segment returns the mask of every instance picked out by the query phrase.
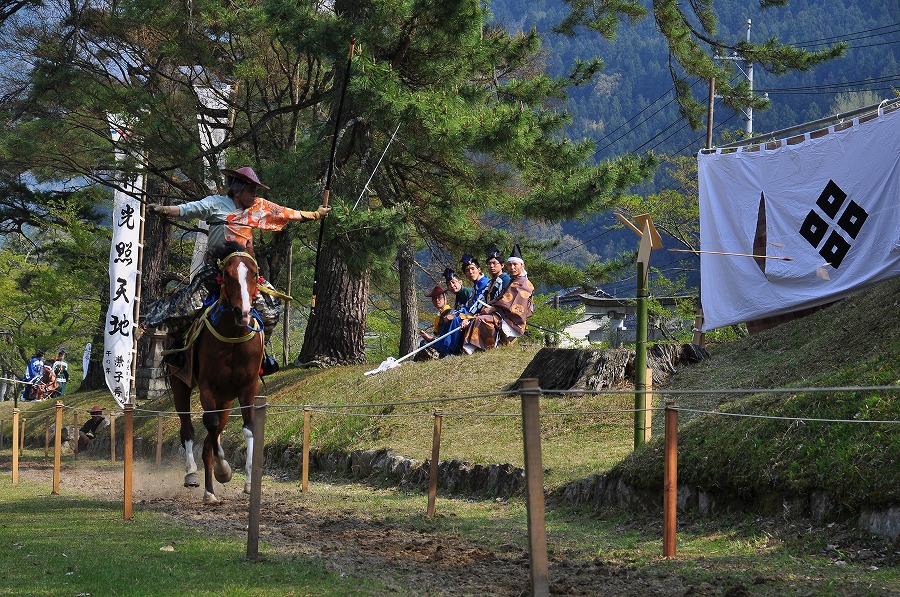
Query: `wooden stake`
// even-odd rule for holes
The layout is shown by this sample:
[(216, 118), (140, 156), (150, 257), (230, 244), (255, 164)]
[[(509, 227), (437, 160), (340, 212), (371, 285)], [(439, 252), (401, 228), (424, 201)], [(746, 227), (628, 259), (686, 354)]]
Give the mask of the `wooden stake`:
[(249, 510), (247, 549), (247, 560), (258, 560), (259, 529), (261, 500), (261, 488), (264, 452), (266, 408), (267, 404), (265, 395), (256, 398), (254, 409), (255, 413), (253, 435), (253, 448), (251, 468), (251, 486)]
[(442, 423), (442, 409), (434, 409), (434, 420), (432, 450), (429, 475), (428, 503), (427, 508), (427, 518), (432, 519), (435, 511), (436, 493), (438, 480)]
[(116, 452), (115, 421), (116, 417), (115, 413), (110, 412), (110, 446), (111, 462), (114, 463), (116, 462)]
[(0, 452), (2, 452), (4, 447), (5, 420), (1, 419), (0, 420)]
[(45, 422), (45, 458), (47, 458), (49, 454), (49, 443), (50, 427), (49, 416)]
[(11, 439), (12, 457), (12, 481), (13, 485), (18, 484), (18, 473), (19, 451), (18, 436), (19, 438), (19, 423), (20, 409), (14, 408), (12, 412), (12, 435)]
[(304, 495), (308, 492), (308, 480), (310, 444), (310, 429), (311, 409), (308, 407), (304, 407), (304, 420), (303, 435), (302, 458), (302, 471), (301, 490)]
[(155, 465), (157, 469), (161, 468), (162, 444), (162, 440), (163, 436), (162, 431), (162, 418), (161, 414), (157, 414), (157, 435), (156, 456)]
[(25, 426), (27, 419), (23, 417), (21, 420), (20, 444), (20, 453), (24, 454), (25, 444)]
[(123, 482), (124, 494), (123, 500), (124, 504), (123, 509), (123, 516), (125, 520), (133, 520), (132, 503), (133, 455), (133, 416), (134, 404), (129, 401), (124, 406), (124, 443), (123, 447), (124, 469), (124, 478)]
[(52, 495), (59, 495), (61, 462), (61, 436), (63, 409), (63, 402), (59, 399), (55, 404), (56, 412), (56, 427), (54, 436), (55, 442), (54, 459), (53, 486)]
[(663, 557), (674, 557), (676, 553), (677, 489), (677, 441), (678, 413), (675, 402), (671, 401), (666, 403), (665, 412), (665, 437), (664, 470)]
[(77, 461), (79, 449), (80, 435), (80, 430), (78, 418), (78, 413), (76, 408), (73, 412), (74, 441), (73, 449), (74, 455), (74, 460)]
[(540, 424), (540, 390), (538, 378), (522, 379), (521, 401), (524, 457), (526, 482), (526, 501), (532, 595), (536, 597), (549, 596), (548, 562), (543, 485), (543, 473), (541, 453)]
[(793, 257), (774, 256), (751, 254), (713, 251), (694, 250), (686, 249), (675, 249), (669, 248), (668, 251), (673, 252), (718, 255), (731, 256), (746, 257), (792, 261)]

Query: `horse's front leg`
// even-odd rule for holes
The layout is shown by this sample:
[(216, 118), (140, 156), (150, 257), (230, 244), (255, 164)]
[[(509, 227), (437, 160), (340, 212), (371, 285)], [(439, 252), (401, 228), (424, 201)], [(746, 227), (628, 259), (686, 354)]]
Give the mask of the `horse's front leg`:
[(190, 399), (191, 389), (174, 375), (169, 378), (173, 392), (173, 402), (180, 420), (180, 436), (181, 444), (185, 452), (185, 470), (184, 487), (199, 487), (200, 482), (197, 472), (198, 468), (194, 456), (194, 430), (190, 415)]
[(219, 483), (226, 483), (232, 479), (232, 470), (225, 457), (224, 451), (221, 445), (221, 435), (228, 421), (230, 404), (221, 405), (222, 410), (218, 412), (205, 412), (203, 416), (204, 425), (207, 430), (207, 436), (204, 442), (203, 456), (205, 471), (205, 482), (204, 503), (217, 503), (218, 501), (214, 493), (213, 474)]

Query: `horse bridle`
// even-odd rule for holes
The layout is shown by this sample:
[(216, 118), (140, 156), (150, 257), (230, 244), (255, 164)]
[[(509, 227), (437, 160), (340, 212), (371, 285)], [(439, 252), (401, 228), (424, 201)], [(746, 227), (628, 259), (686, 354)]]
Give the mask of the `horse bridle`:
[[(215, 329), (209, 315), (214, 306), (212, 304), (206, 311), (203, 318), (204, 324), (207, 328), (218, 340), (228, 343), (242, 343), (249, 340), (256, 334), (261, 332), (263, 328), (261, 322), (254, 319), (250, 321), (256, 323), (256, 328), (249, 324), (247, 326), (250, 331), (248, 334), (235, 338), (224, 336)], [(231, 259), (237, 257), (245, 257), (252, 261), (258, 272), (258, 264), (255, 258), (252, 254), (242, 251), (237, 251), (227, 255), (217, 262), (220, 272), (224, 272), (224, 268)], [(220, 298), (228, 298), (225, 289), (224, 279), (220, 274)], [(251, 300), (255, 300), (259, 292), (258, 288)]]

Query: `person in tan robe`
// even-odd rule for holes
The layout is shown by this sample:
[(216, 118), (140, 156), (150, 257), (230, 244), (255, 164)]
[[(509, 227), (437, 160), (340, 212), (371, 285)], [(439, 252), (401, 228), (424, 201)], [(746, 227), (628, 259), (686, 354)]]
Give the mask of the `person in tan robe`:
[(531, 316), (534, 310), (533, 299), (534, 287), (528, 277), (518, 245), (515, 246), (512, 253), (506, 262), (506, 267), (512, 281), (500, 297), (488, 303), (475, 318), (462, 320), (465, 331), (463, 350), (470, 355), (477, 350), (484, 350), (505, 345), (522, 335), (525, 330), (527, 318)]

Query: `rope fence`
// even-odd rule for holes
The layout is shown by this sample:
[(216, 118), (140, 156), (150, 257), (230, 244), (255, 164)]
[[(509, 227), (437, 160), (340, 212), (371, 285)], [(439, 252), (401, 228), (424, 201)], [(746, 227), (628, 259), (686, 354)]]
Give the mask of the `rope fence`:
[[(635, 395), (635, 390), (542, 390), (535, 379), (522, 380), (521, 389), (481, 394), (392, 402), (335, 404), (279, 405), (269, 404), (266, 396), (258, 396), (254, 405), (207, 411), (217, 413), (251, 408), (254, 412), (253, 449), (247, 459), (250, 493), (250, 523), (248, 527), (248, 559), (257, 559), (262, 468), (265, 442), (265, 423), (267, 416), (303, 414), (301, 486), (304, 495), (308, 492), (311, 420), (313, 414), (343, 417), (385, 418), (434, 418), (429, 473), (427, 516), (433, 518), (436, 505), (442, 425), (444, 418), (521, 418), (528, 520), (529, 546), (533, 594), (544, 594), (547, 581), (546, 529), (544, 519), (543, 466), (541, 460), (541, 419), (549, 417), (601, 417), (611, 415), (633, 415), (636, 422), (654, 412), (663, 412), (665, 417), (663, 499), (663, 556), (672, 558), (675, 554), (677, 486), (677, 437), (679, 413), (825, 424), (866, 424), (897, 425), (900, 420), (839, 419), (732, 412), (679, 406), (673, 401), (668, 401), (665, 407), (653, 407), (648, 399), (646, 408), (554, 410), (540, 400), (551, 396), (594, 395)], [(12, 483), (18, 484), (18, 461), (25, 444), (25, 413), (32, 421), (44, 414), (45, 458), (50, 446), (50, 412), (55, 414), (53, 495), (59, 493), (62, 418), (64, 410), (71, 411), (76, 432), (74, 439), (74, 458), (78, 456), (78, 415), (89, 411), (57, 401), (54, 407), (29, 409), (26, 413), (13, 408), (12, 435)], [(134, 420), (156, 420), (156, 465), (160, 468), (163, 439), (163, 420), (188, 415), (202, 415), (204, 411), (168, 411), (138, 408), (128, 403), (124, 409), (109, 410), (111, 461), (116, 462), (116, 418), (123, 417), (125, 468), (125, 518), (131, 520), (131, 468)], [(710, 390), (673, 390), (647, 389), (645, 394), (670, 396), (866, 392), (900, 392), (900, 386), (867, 386), (714, 389)], [(454, 404), (459, 402), (498, 397), (519, 397), (521, 409), (513, 412), (449, 412), (437, 407), (431, 412), (365, 412), (371, 409), (388, 409)], [(0, 451), (4, 444), (4, 421), (0, 418)], [(649, 440), (649, 425), (641, 430)]]

